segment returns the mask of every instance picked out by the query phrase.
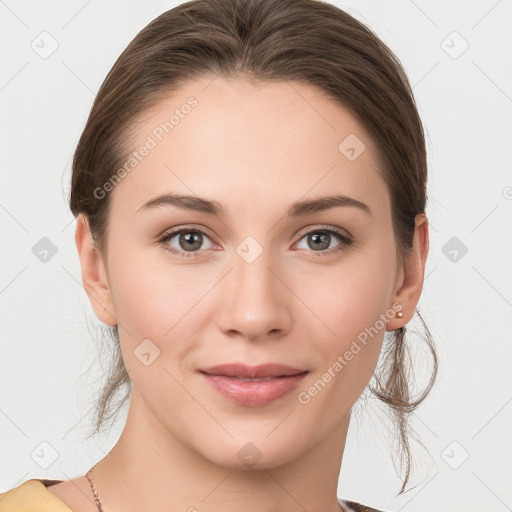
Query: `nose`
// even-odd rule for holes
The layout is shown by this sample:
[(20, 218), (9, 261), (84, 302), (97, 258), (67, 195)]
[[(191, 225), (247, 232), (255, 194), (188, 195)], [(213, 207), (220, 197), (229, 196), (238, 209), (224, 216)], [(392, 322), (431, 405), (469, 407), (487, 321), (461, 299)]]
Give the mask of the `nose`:
[(291, 311), (293, 294), (285, 284), (286, 280), (285, 272), (276, 261), (272, 261), (271, 251), (260, 250), (258, 255), (254, 258), (256, 246), (249, 246), (249, 250), (244, 253), (242, 245), (233, 256), (232, 269), (222, 282), (221, 297), (222, 306), (219, 312), (217, 318), (219, 328), (226, 334), (232, 337), (239, 337), (254, 341), (280, 337), (289, 332), (292, 324), (292, 315)]

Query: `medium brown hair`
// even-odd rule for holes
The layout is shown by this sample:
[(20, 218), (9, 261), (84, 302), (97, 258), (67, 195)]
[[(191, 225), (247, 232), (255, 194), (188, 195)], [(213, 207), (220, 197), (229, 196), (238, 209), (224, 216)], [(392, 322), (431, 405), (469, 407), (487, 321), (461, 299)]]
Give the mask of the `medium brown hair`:
[[(90, 231), (96, 246), (106, 260), (110, 194), (100, 198), (94, 192), (102, 187), (122, 165), (132, 143), (131, 130), (140, 115), (188, 82), (206, 77), (243, 77), (254, 82), (296, 81), (317, 87), (352, 113), (372, 137), (378, 148), (383, 175), (391, 196), (393, 229), (399, 264), (411, 253), (416, 215), (424, 212), (427, 200), (427, 168), (424, 132), (409, 82), (400, 62), (387, 46), (366, 26), (344, 11), (328, 3), (314, 0), (194, 0), (182, 4), (158, 16), (136, 36), (118, 58), (99, 90), (74, 155), (71, 184), (70, 207), (73, 214), (85, 213), (89, 219)], [(409, 414), (422, 402), (432, 388), (437, 372), (437, 356), (431, 336), (417, 309), (417, 314), (425, 331), (424, 340), (434, 360), (431, 378), (422, 393), (412, 399), (408, 378), (412, 373), (405, 326), (384, 342), (381, 368), (375, 377), (377, 385), (368, 387), (376, 397), (389, 407), (400, 443), (400, 461), (406, 464), (405, 478), (399, 494), (403, 493), (409, 478), (411, 462)], [(116, 326), (108, 329), (112, 337), (113, 362), (96, 406), (93, 435), (101, 431), (106, 421), (115, 417), (130, 394), (131, 383), (120, 353), (118, 330)], [(114, 410), (114, 396), (125, 385), (129, 388)]]

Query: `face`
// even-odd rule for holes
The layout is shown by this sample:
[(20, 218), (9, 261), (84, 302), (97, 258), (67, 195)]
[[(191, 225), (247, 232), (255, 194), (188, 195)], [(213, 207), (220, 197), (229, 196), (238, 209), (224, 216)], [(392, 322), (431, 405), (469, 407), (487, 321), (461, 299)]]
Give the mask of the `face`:
[[(112, 192), (106, 267), (113, 322), (118, 324), (123, 358), (132, 380), (132, 393), (157, 427), (215, 464), (240, 468), (245, 451), (254, 451), (261, 467), (273, 467), (296, 458), (335, 432), (367, 385), (377, 364), (385, 330), (390, 328), (395, 294), (401, 282), (392, 230), (390, 197), (383, 178), (376, 146), (356, 119), (345, 109), (313, 87), (294, 82), (254, 85), (242, 79), (217, 78), (192, 83), (175, 92), (136, 122), (132, 151), (138, 151)], [(236, 363), (252, 366), (274, 363), (294, 368), (295, 378), (278, 369), (270, 380), (247, 382), (232, 376), (207, 376), (201, 371), (215, 366)], [(294, 203), (315, 201), (325, 196), (350, 198), (323, 205), (294, 207)], [(146, 205), (164, 194), (186, 195), (194, 198)]]

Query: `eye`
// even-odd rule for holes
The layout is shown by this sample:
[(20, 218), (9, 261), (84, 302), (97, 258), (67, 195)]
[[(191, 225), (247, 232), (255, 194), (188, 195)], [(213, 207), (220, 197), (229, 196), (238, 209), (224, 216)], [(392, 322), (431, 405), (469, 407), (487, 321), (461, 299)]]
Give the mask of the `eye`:
[[(195, 257), (201, 255), (199, 250), (202, 246), (205, 239), (209, 240), (208, 235), (202, 230), (195, 228), (184, 228), (177, 230), (168, 232), (158, 241), (163, 244), (164, 248), (174, 254), (187, 257)], [(178, 246), (177, 248), (168, 242), (177, 237), (175, 242)], [(207, 249), (212, 247), (208, 246)], [(182, 250), (183, 247), (186, 250)]]
[[(353, 244), (353, 239), (348, 235), (341, 231), (331, 227), (327, 228), (315, 229), (301, 235), (301, 240), (306, 239), (306, 244), (309, 246), (304, 248), (307, 250), (311, 250), (314, 254), (314, 256), (326, 256), (331, 255), (335, 252), (343, 249)], [(333, 240), (333, 236), (337, 238), (340, 242), (337, 246), (332, 247), (331, 243)]]
[[(163, 245), (165, 250), (177, 255), (187, 257), (195, 257), (200, 256), (200, 249), (207, 249), (212, 248), (212, 243), (208, 235), (200, 229), (196, 228), (183, 228), (165, 233), (158, 242)], [(328, 256), (353, 244), (353, 240), (351, 236), (335, 228), (329, 227), (325, 227), (312, 230), (301, 234), (301, 238), (299, 242), (305, 239), (308, 246), (305, 249), (316, 254), (313, 256)], [(340, 243), (332, 248), (331, 244), (334, 235)], [(210, 243), (206, 248), (202, 246), (207, 239)], [(176, 238), (174, 245), (170, 242)]]

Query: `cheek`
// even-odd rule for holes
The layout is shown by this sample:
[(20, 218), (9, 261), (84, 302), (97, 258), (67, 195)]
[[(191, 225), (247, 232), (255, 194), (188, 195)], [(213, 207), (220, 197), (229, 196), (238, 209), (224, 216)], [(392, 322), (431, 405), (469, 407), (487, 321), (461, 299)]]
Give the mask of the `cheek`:
[(301, 349), (314, 355), (318, 363), (297, 394), (296, 402), (301, 414), (301, 428), (306, 432), (315, 432), (315, 436), (321, 437), (336, 427), (349, 412), (369, 383), (379, 359), (386, 324), (378, 318), (386, 309), (383, 298), (385, 294), (379, 288), (380, 284), (371, 275), (364, 278), (355, 278), (352, 282), (348, 275), (343, 285), (330, 290), (330, 302), (319, 296), (315, 300), (323, 307), (318, 316), (323, 319), (329, 328), (318, 322), (310, 326), (308, 339), (317, 340)]
[(117, 264), (112, 274), (112, 279), (115, 284), (113, 299), (118, 320), (131, 333), (162, 339), (176, 330), (189, 311), (194, 316), (193, 309), (208, 289), (208, 283), (202, 279), (198, 279), (198, 273), (192, 266), (176, 265), (166, 261), (165, 255), (160, 255), (159, 260), (149, 258), (141, 251), (132, 251)]
[(306, 312), (308, 317), (316, 317), (310, 328), (311, 339), (316, 340), (315, 351), (319, 354), (321, 363), (308, 383), (303, 402), (314, 401), (317, 407), (323, 408), (327, 402), (336, 404), (336, 410), (332, 411), (333, 415), (339, 414), (339, 408), (345, 404), (348, 408), (356, 401), (370, 380), (379, 358), (386, 327), (386, 318), (391, 319), (392, 312), (390, 300), (395, 273), (389, 270), (395, 268), (394, 252), (391, 247), (388, 251), (382, 250), (366, 251), (358, 257), (352, 256), (346, 260), (346, 265), (341, 264), (337, 267), (330, 267), (323, 276), (317, 273), (300, 279), (294, 289), (299, 297), (303, 297), (310, 310)]
[(132, 381), (149, 402), (154, 401), (154, 407), (158, 406), (158, 400), (172, 400), (173, 407), (191, 407), (189, 399), (175, 379), (181, 380), (180, 367), (187, 354), (196, 347), (197, 333), (202, 327), (197, 321), (198, 317), (205, 314), (201, 309), (200, 298), (204, 296), (210, 286), (194, 284), (194, 276), (183, 272), (149, 266), (132, 255), (116, 268), (115, 278), (117, 283), (114, 300), (121, 339), (121, 349), (123, 360)]
[[(301, 308), (308, 318), (316, 318), (316, 324), (321, 330), (321, 334), (334, 341), (332, 345), (334, 349), (343, 348), (344, 344), (357, 336), (360, 332), (374, 324), (381, 314), (391, 306), (390, 301), (395, 276), (393, 271), (395, 264), (393, 249), (385, 250), (376, 246), (375, 249), (349, 253), (335, 265), (320, 267), (314, 271), (302, 269), (302, 272), (293, 271), (293, 290), (305, 305)], [(377, 327), (382, 330), (381, 321)]]
[[(173, 265), (166, 260), (165, 255), (161, 256), (159, 261), (149, 262), (143, 251), (130, 251), (130, 254), (123, 258), (112, 273), (112, 280), (115, 284), (113, 297), (119, 328), (124, 363), (131, 375), (133, 381), (143, 387), (145, 382), (149, 387), (154, 387), (154, 378), (163, 383), (170, 381), (173, 389), (172, 376), (182, 371), (181, 367), (188, 361), (187, 355), (195, 350), (201, 337), (200, 333), (206, 330), (213, 311), (212, 299), (208, 292), (214, 288), (221, 276), (211, 271), (199, 273), (192, 265)], [(154, 360), (148, 367), (144, 366), (144, 358), (140, 356), (147, 353), (150, 360)], [(179, 388), (176, 388), (175, 400), (180, 400)]]

